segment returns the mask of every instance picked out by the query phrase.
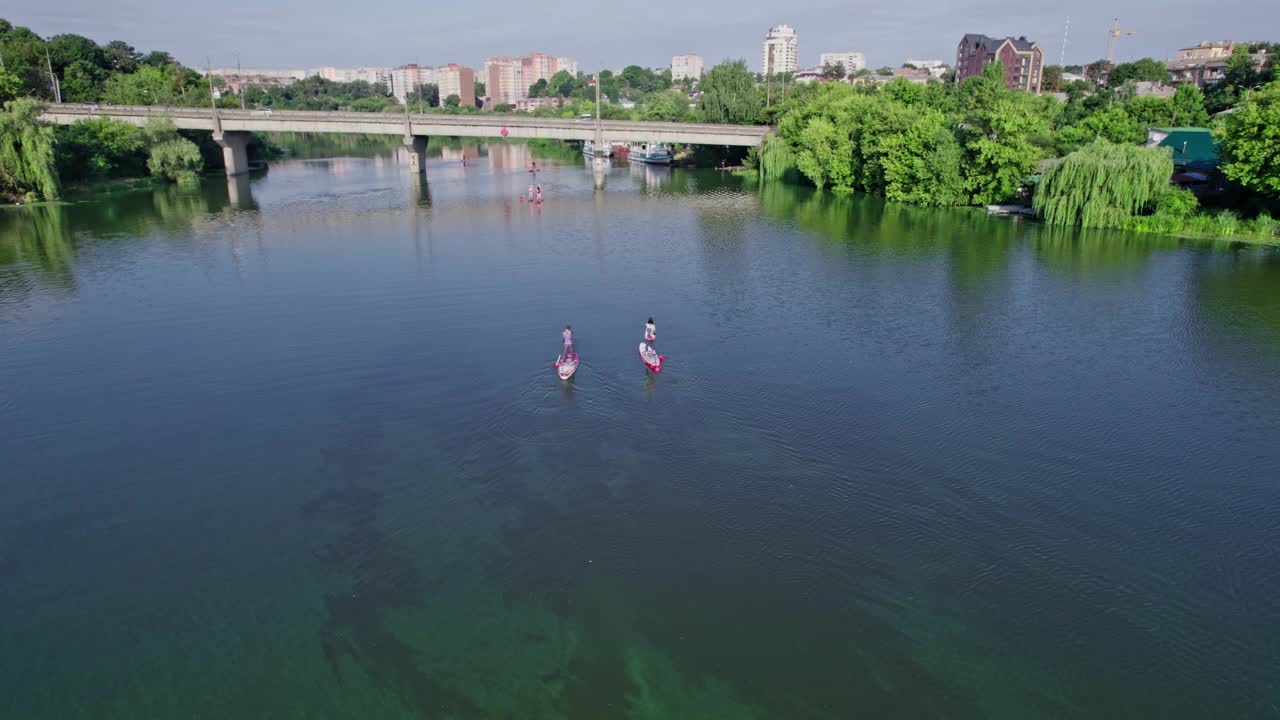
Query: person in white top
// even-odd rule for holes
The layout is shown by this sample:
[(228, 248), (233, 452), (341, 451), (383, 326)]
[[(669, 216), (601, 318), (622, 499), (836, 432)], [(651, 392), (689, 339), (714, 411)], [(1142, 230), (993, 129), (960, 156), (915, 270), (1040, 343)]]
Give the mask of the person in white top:
[(653, 318), (650, 317), (645, 325), (644, 339), (650, 348), (656, 350), (653, 345), (656, 338), (656, 326)]

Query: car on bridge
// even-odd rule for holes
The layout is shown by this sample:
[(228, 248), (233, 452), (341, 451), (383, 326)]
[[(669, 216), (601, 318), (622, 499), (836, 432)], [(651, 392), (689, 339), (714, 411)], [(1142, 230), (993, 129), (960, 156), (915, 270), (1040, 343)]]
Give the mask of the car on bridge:
[(271, 115), (273, 111), (271, 108), (258, 108), (254, 111), (258, 114), (265, 115)]

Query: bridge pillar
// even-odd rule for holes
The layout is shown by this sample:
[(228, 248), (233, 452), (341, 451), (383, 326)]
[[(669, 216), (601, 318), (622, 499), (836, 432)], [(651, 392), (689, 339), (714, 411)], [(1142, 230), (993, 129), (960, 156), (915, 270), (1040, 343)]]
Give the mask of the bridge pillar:
[(223, 149), (224, 161), (227, 176), (234, 176), (249, 172), (249, 164), (247, 156), (247, 146), (250, 139), (250, 133), (242, 131), (215, 132), (214, 139)]
[(410, 168), (411, 172), (418, 173), (425, 173), (426, 169), (426, 153), (429, 140), (429, 136), (417, 135), (405, 135), (403, 142), (408, 152)]

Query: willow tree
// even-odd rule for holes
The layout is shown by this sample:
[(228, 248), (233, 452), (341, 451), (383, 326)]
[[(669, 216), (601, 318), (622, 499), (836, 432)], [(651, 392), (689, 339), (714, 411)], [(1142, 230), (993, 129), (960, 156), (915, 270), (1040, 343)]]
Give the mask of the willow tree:
[(30, 194), (45, 200), (56, 199), (60, 190), (55, 158), (56, 137), (52, 126), (38, 121), (38, 109), (33, 100), (20, 99), (4, 103), (4, 111), (0, 113), (0, 195), (20, 198)]
[(1153, 149), (1131, 145), (1118, 145), (1098, 140), (1068, 155), (1044, 173), (1033, 199), (1033, 208), (1049, 224), (1088, 227), (1120, 227), (1127, 219), (1148, 212), (1160, 196), (1169, 191), (1173, 166), (1170, 152), (1167, 148)]

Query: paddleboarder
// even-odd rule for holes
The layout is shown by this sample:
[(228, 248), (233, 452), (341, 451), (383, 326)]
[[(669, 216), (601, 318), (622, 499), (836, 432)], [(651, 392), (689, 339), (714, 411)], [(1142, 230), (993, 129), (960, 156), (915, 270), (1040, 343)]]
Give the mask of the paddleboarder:
[(570, 357), (573, 352), (573, 335), (571, 325), (566, 324), (564, 331), (562, 332), (563, 346), (563, 357), (567, 359)]

